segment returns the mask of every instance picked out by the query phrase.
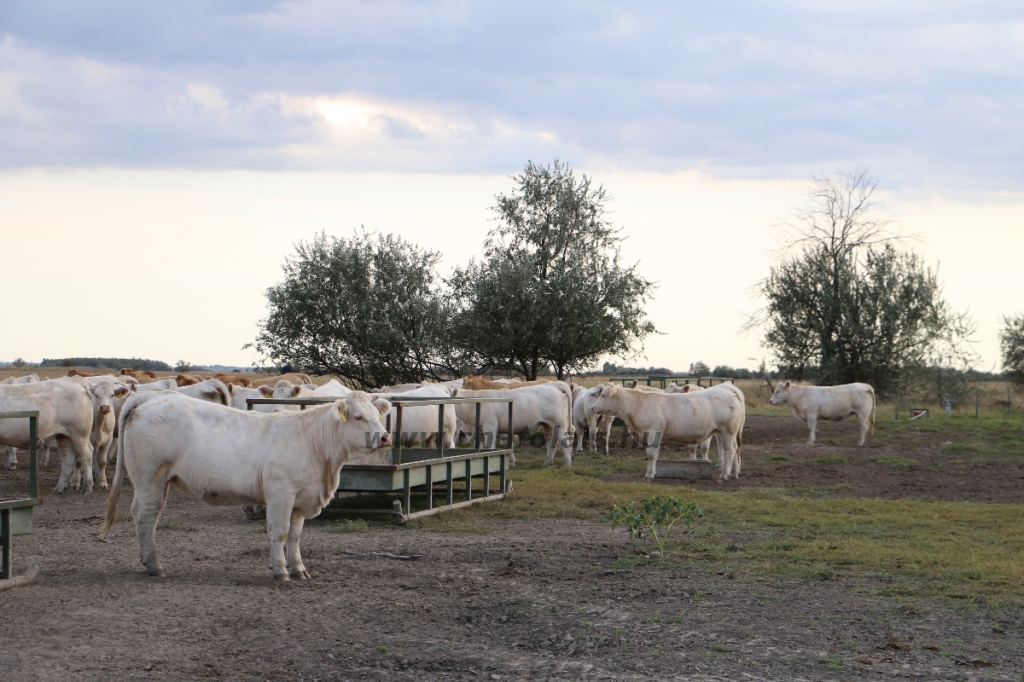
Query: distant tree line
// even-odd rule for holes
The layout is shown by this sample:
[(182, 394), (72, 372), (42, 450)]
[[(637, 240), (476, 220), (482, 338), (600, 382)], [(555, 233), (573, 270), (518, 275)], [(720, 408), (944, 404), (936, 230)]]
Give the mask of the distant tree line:
[(137, 358), (101, 358), (73, 357), (75, 358), (43, 359), (39, 366), (44, 367), (90, 367), (100, 369), (112, 369), (129, 368), (137, 370), (168, 371), (172, 369), (170, 365), (162, 361)]

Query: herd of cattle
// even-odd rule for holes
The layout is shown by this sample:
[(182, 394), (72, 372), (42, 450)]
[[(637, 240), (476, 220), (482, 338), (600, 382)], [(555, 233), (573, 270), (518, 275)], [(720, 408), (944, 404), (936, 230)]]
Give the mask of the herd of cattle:
[[(60, 453), (61, 471), (55, 490), (107, 488), (106, 467), (110, 453), (116, 453), (116, 468), (102, 534), (111, 532), (125, 474), (135, 486), (132, 508), (143, 563), (151, 575), (164, 575), (155, 547), (155, 528), (171, 484), (194, 498), (215, 505), (266, 505), (274, 578), (281, 580), (308, 578), (298, 547), (304, 519), (318, 515), (337, 489), (341, 467), (346, 464), (377, 463), (398, 438), (403, 446), (430, 445), (439, 435), (447, 448), (479, 428), (486, 448), (497, 444), (499, 432), (530, 435), (542, 430), (547, 448), (546, 467), (560, 448), (567, 467), (589, 431), (591, 451), (603, 426), (607, 453), (612, 421), (618, 416), (648, 454), (647, 480), (653, 480), (662, 439), (692, 444), (691, 457), (707, 458), (712, 437), (717, 435), (719, 479), (739, 478), (746, 401), (743, 392), (731, 382), (708, 388), (673, 384), (663, 390), (640, 386), (599, 385), (589, 388), (547, 379), (529, 382), (471, 376), (447, 382), (392, 386), (355, 392), (334, 379), (319, 387), (301, 372), (255, 380), (227, 374), (205, 377), (185, 375), (165, 379), (124, 368), (119, 375), (87, 375), (73, 371), (70, 376), (42, 381), (34, 375), (0, 381), (0, 412), (37, 410), (41, 464), (46, 467), (52, 446)], [(808, 425), (813, 444), (817, 420), (859, 419), (861, 446), (874, 422), (875, 397), (871, 386), (804, 387), (785, 382), (778, 384), (769, 402), (788, 405)], [(28, 449), (30, 437), (26, 419), (0, 419), (0, 444), (8, 447), (7, 469), (17, 467), (17, 449)], [(507, 403), (463, 401), (437, 406), (403, 406), (401, 434), (391, 400), (412, 397), (439, 398), (509, 398), (514, 406), (511, 426)], [(246, 403), (251, 398), (307, 398), (312, 396), (338, 399), (303, 411), (296, 405)]]

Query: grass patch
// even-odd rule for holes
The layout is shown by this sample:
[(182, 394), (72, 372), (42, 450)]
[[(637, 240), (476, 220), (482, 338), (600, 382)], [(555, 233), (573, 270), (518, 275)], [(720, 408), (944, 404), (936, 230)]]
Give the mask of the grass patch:
[[(659, 492), (697, 502), (706, 512), (702, 523), (687, 532), (684, 543), (674, 546), (673, 553), (702, 561), (743, 560), (769, 573), (794, 575), (817, 580), (853, 575), (902, 577), (906, 594), (973, 598), (977, 596), (1024, 596), (1024, 505), (817, 497), (796, 497), (783, 490), (763, 488), (746, 491), (706, 491), (660, 485)], [(602, 480), (601, 475), (612, 476), (597, 456), (590, 461), (588, 476), (560, 466), (542, 469), (543, 452), (524, 448), (516, 453), (520, 465), (509, 474), (515, 481), (515, 492), (504, 502), (480, 505), (451, 515), (442, 514), (431, 519), (458, 518), (489, 528), (495, 519), (568, 518), (600, 523), (612, 505), (650, 497), (651, 485)], [(729, 552), (721, 537), (743, 537), (743, 549)], [(651, 560), (621, 559), (623, 569), (649, 565)]]
[(788, 462), (792, 461), (792, 458), (786, 455), (774, 454), (772, 455), (768, 455), (765, 459), (769, 461), (784, 462)]
[(871, 462), (898, 469), (911, 469), (919, 466), (919, 462), (913, 459), (897, 456), (881, 456), (871, 460)]
[(826, 456), (806, 461), (808, 464), (831, 465), (844, 465), (849, 464), (849, 461), (843, 457), (839, 456)]
[(201, 530), (200, 527), (176, 518), (167, 518), (158, 524), (157, 529), (162, 530), (182, 532), (197, 532)]

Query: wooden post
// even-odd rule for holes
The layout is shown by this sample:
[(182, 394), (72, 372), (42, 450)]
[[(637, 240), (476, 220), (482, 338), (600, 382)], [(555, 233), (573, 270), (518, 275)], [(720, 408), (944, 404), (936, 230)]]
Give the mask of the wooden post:
[(976, 391), (976, 418), (980, 418), (980, 391)]

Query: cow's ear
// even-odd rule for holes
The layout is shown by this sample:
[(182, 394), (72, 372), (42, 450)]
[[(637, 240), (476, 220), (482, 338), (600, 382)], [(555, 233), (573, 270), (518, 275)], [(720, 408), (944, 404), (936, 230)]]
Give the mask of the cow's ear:
[(347, 421), (348, 415), (348, 407), (346, 402), (342, 400), (336, 402), (339, 416), (342, 421)]
[(785, 389), (789, 389), (791, 386), (791, 381), (786, 381), (785, 385)]
[(290, 396), (293, 398), (297, 397), (302, 389), (302, 386), (294, 386), (292, 389)]
[(233, 395), (234, 389), (234, 384), (226, 384), (229, 394)]
[(273, 389), (268, 386), (260, 386), (257, 391), (266, 398), (271, 398), (273, 395)]
[(114, 397), (121, 399), (127, 397), (130, 392), (130, 388), (124, 386), (117, 388), (114, 392)]
[(390, 402), (382, 398), (378, 398), (372, 402), (382, 416), (390, 412), (391, 408)]
[(458, 396), (458, 393), (460, 389), (456, 388), (452, 388), (450, 391), (450, 394), (453, 398)]

